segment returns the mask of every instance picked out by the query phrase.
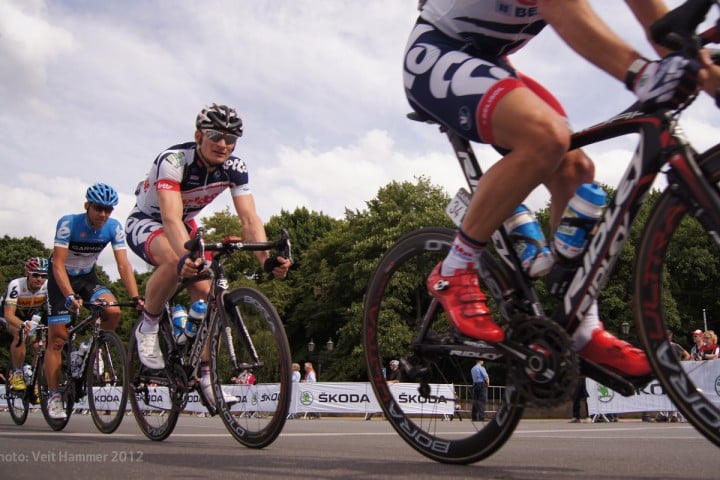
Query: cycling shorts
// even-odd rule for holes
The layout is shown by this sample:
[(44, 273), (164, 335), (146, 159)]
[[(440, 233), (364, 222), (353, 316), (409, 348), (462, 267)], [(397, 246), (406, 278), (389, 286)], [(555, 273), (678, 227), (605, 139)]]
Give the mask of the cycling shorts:
[(485, 58), (477, 48), (447, 36), (426, 22), (420, 20), (411, 33), (405, 53), (403, 73), (405, 92), (411, 106), (420, 114), (431, 118), (471, 141), (493, 144), (491, 119), (493, 111), (501, 99), (515, 88), (528, 88), (566, 118), (564, 109), (555, 97), (535, 80), (516, 71), (505, 57)]
[[(150, 246), (153, 240), (159, 236), (165, 233), (162, 222), (149, 215), (144, 213), (136, 207), (131, 212), (126, 223), (126, 241), (132, 251), (146, 262), (154, 266), (158, 265), (150, 253)], [(194, 219), (190, 219), (185, 222), (185, 226), (190, 236), (194, 236), (198, 228)]]
[[(47, 285), (48, 287), (48, 316), (47, 323), (49, 326), (54, 325), (70, 323), (72, 319), (71, 314), (65, 306), (66, 297), (60, 290), (52, 274), (52, 265), (50, 265)], [(75, 276), (69, 276), (70, 283), (74, 292), (81, 297), (83, 301), (88, 302), (96, 301), (103, 294), (112, 293), (108, 288), (101, 284), (94, 270), (88, 273)]]

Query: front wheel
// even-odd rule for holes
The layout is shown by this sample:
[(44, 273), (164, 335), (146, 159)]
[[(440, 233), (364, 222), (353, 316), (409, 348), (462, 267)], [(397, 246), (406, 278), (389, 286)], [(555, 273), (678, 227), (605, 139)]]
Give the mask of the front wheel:
[[(240, 288), (223, 294), (222, 302), (225, 308), (224, 315), (220, 314), (211, 338), (211, 375), (219, 413), (228, 430), (237, 441), (250, 448), (262, 448), (272, 443), (281, 432), (289, 412), (292, 385), (291, 378), (291, 353), (283, 324), (272, 304), (261, 292), (251, 288)], [(244, 369), (253, 371), (257, 380), (254, 385), (235, 385), (227, 391), (240, 400), (233, 404), (225, 403), (220, 385), (231, 382), (231, 378), (240, 376)]]
[[(19, 425), (23, 425), (27, 418), (29, 411), (29, 404), (27, 390), (23, 391), (17, 391), (11, 388), (10, 379), (14, 373), (14, 369), (10, 368), (6, 377), (8, 379), (5, 388), (6, 399), (8, 407), (8, 411), (15, 424)], [(32, 384), (25, 387), (28, 389), (32, 388)]]
[[(698, 361), (682, 361), (666, 337), (666, 330), (680, 324), (689, 325), (690, 329), (703, 328), (703, 316), (707, 307), (710, 318), (720, 318), (720, 305), (715, 301), (699, 304), (697, 298), (716, 298), (720, 287), (720, 225), (712, 220), (706, 210), (696, 207), (680, 192), (669, 187), (658, 199), (648, 218), (639, 250), (636, 267), (634, 305), (637, 320), (638, 334), (644, 346), (655, 374), (675, 406), (698, 431), (715, 444), (720, 446), (720, 384), (715, 363), (720, 360)], [(698, 161), (706, 178), (720, 191), (720, 145), (699, 156)]]
[[(363, 326), (364, 351), (370, 380), (381, 408), (394, 429), (411, 447), (429, 458), (444, 463), (465, 464), (475, 462), (492, 454), (508, 440), (522, 416), (523, 407), (516, 389), (512, 385), (500, 390), (504, 393), (488, 400), (488, 409), (494, 412), (487, 421), (442, 422), (455, 415), (458, 406), (465, 411), (470, 411), (471, 399), (460, 393), (461, 385), (472, 385), (470, 370), (478, 358), (485, 354), (487, 368), (495, 386), (500, 384), (497, 373), (505, 368), (505, 364), (494, 361), (491, 346), (458, 338), (440, 304), (429, 295), (426, 286), (426, 278), (433, 268), (446, 256), (454, 238), (454, 231), (442, 228), (425, 228), (405, 235), (384, 254), (371, 277), (365, 300)], [(386, 381), (384, 372), (392, 358), (400, 361), (403, 383), (391, 384)]]
[(86, 371), (86, 383), (89, 409), (95, 424), (99, 431), (103, 433), (112, 433), (118, 428), (124, 418), (128, 391), (127, 360), (125, 348), (120, 338), (114, 332), (102, 331), (90, 350), (88, 360), (89, 364)]

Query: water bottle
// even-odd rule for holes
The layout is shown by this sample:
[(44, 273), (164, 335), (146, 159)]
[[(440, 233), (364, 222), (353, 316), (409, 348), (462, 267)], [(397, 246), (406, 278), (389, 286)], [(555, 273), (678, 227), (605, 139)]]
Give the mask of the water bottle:
[(182, 305), (176, 305), (174, 308), (172, 317), (173, 325), (173, 329), (175, 340), (178, 345), (182, 345), (186, 343), (188, 338), (185, 333), (186, 327), (188, 323), (188, 313)]
[(78, 349), (71, 352), (70, 360), (71, 366), (71, 375), (75, 378), (79, 378), (81, 374), (82, 370), (82, 366), (84, 357), (87, 353), (90, 347), (90, 343), (89, 340), (85, 340), (79, 345)]
[(604, 190), (597, 184), (584, 184), (579, 187), (567, 206), (554, 237), (554, 244), (555, 250), (562, 258), (571, 259), (578, 257), (584, 252), (588, 238), (597, 221), (602, 214), (606, 201), (607, 196)]
[(511, 217), (503, 223), (513, 241), (513, 247), (521, 261), (523, 270), (533, 279), (545, 275), (551, 269), (554, 260), (535, 215), (524, 205), (520, 205), (514, 211)]
[(23, 374), (26, 384), (29, 384), (32, 378), (33, 372), (32, 367), (28, 364), (27, 363), (23, 365)]
[(197, 300), (192, 304), (188, 315), (189, 321), (186, 328), (186, 335), (191, 338), (195, 336), (197, 332), (198, 327), (204, 318), (205, 314), (207, 310), (207, 303), (203, 299)]

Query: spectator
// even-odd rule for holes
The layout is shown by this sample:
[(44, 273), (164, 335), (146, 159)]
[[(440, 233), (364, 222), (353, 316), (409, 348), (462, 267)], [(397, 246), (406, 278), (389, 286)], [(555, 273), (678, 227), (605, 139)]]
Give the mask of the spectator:
[(488, 373), (487, 372), (483, 365), (484, 361), (482, 359), (478, 359), (475, 366), (472, 367), (471, 371), (471, 375), (473, 382), (473, 403), (471, 413), (472, 421), (485, 421), (485, 412), (487, 397), (487, 390), (490, 382)]
[(389, 364), (389, 370), (386, 375), (386, 379), (388, 383), (400, 383), (401, 379), (401, 373), (399, 369), (399, 360), (392, 360)]
[(670, 329), (666, 329), (666, 337), (676, 355), (678, 359), (683, 361), (690, 360), (690, 354), (679, 344), (673, 341), (673, 333)]
[(585, 376), (578, 376), (578, 383), (572, 397), (572, 418), (570, 423), (581, 423), (581, 403), (585, 401), (587, 416), (589, 416), (589, 413), (587, 409), (587, 400), (588, 394), (586, 386)]
[(297, 395), (299, 392), (297, 385), (301, 380), (300, 365), (297, 363), (292, 363), (291, 369), (292, 371), (292, 388), (291, 393), (292, 397), (288, 419), (297, 419)]
[(702, 360), (701, 356), (701, 352), (703, 347), (703, 330), (697, 329), (692, 332), (693, 340), (694, 344), (690, 351), (691, 359), (694, 360)]
[[(311, 362), (305, 362), (304, 366), (305, 372), (305, 376), (302, 382), (309, 383), (317, 383), (317, 376), (314, 370), (313, 366)], [(306, 414), (306, 418), (310, 419), (314, 418), (319, 419), (321, 418), (319, 413), (310, 413), (310, 412)]]
[(708, 360), (717, 359), (720, 354), (720, 348), (717, 344), (717, 336), (713, 330), (706, 330), (703, 335), (703, 346), (701, 349), (701, 360)]

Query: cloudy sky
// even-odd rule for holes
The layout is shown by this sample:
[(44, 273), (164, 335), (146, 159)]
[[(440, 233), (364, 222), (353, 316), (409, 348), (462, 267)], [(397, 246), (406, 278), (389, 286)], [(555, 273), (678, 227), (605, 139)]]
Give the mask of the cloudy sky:
[[(405, 41), (417, 14), (415, 0), (203, 0), (125, 0), (121, 2), (86, 0), (1, 0), (0, 5), (0, 162), (4, 175), (0, 176), (0, 235), (37, 237), (51, 248), (56, 220), (64, 214), (81, 212), (86, 186), (98, 181), (113, 184), (122, 198), (115, 214), (123, 222), (134, 203), (133, 191), (159, 152), (176, 143), (192, 140), (195, 114), (206, 104), (217, 102), (235, 106), (245, 122), (245, 133), (234, 153), (247, 161), (261, 218), (300, 206), (341, 219), (346, 209), (362, 209), (387, 182), (425, 175), (452, 194), (464, 183), (448, 144), (433, 126), (412, 123), (404, 117), (409, 110), (402, 91), (401, 64)], [(586, 127), (624, 109), (634, 98), (624, 87), (575, 55), (548, 28), (514, 59), (515, 65), (547, 86), (565, 105), (575, 128)], [(597, 164), (597, 179), (612, 185), (624, 170), (632, 143), (628, 138), (590, 150)], [(710, 126), (716, 110), (709, 100), (697, 101), (685, 116), (684, 125), (699, 149), (714, 144), (719, 130)], [(621, 35), (648, 56), (651, 52), (622, 1), (592, 1)], [(541, 186), (527, 202), (534, 208), (542, 208), (549, 197)], [(493, 151), (480, 145), (476, 147), (486, 168), (500, 157)], [(231, 204), (227, 193), (206, 210), (208, 215)], [(100, 258), (107, 272), (116, 275), (108, 251)], [(143, 272), (144, 264), (130, 253), (134, 266)]]

